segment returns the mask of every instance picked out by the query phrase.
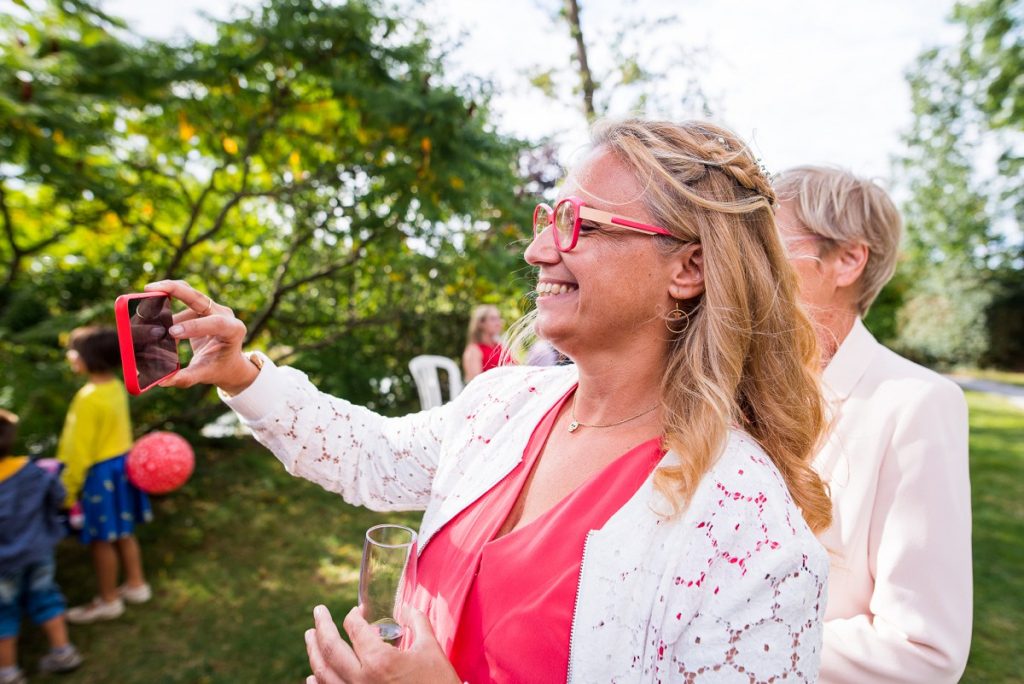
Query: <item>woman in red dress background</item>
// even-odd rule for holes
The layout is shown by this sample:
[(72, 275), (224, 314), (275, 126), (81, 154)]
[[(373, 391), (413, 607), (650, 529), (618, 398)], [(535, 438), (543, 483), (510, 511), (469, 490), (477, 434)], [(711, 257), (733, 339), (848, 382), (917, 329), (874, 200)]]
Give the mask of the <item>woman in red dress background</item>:
[(505, 351), (500, 342), (500, 337), (503, 331), (504, 322), (498, 308), (492, 305), (479, 305), (473, 309), (468, 326), (467, 343), (462, 358), (464, 382), (468, 382), (481, 373), (499, 366)]

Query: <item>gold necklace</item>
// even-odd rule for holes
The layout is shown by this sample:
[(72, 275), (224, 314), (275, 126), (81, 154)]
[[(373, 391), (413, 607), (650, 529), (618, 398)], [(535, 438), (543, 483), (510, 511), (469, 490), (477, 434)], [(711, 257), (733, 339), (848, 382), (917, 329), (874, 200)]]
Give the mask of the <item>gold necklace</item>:
[(637, 419), (655, 410), (660, 404), (660, 402), (637, 414), (619, 421), (607, 424), (588, 424), (580, 422), (576, 417), (575, 413), (576, 395), (574, 393), (570, 411), (571, 417), (571, 421), (568, 427), (568, 432), (573, 433), (580, 427), (597, 428), (608, 428), (620, 425)]

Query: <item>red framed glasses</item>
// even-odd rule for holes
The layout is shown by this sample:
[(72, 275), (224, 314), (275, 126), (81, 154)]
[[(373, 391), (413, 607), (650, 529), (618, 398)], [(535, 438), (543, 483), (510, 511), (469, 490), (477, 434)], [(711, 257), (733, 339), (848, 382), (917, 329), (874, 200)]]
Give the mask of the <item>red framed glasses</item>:
[(553, 227), (552, 235), (557, 249), (562, 252), (569, 252), (577, 245), (581, 226), (584, 221), (619, 227), (650, 235), (663, 235), (672, 237), (672, 233), (663, 228), (616, 215), (587, 206), (582, 200), (576, 197), (568, 197), (558, 202), (553, 209), (547, 204), (541, 203), (536, 206), (533, 217), (533, 229), (535, 237), (548, 227)]

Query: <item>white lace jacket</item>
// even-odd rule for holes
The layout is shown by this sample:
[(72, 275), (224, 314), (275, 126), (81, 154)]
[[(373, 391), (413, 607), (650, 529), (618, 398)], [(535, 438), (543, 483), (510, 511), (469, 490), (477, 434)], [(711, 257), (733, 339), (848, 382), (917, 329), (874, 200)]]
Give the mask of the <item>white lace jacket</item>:
[[(669, 518), (657, 513), (668, 508), (649, 480), (601, 529), (591, 531), (586, 539), (570, 645), (569, 682), (741, 682), (816, 681), (819, 666), (828, 561), (825, 551), (806, 526), (775, 467), (749, 436), (733, 431), (721, 457), (702, 482), (684, 514)], [(576, 369), (515, 367), (493, 370), (479, 376), (451, 404), (400, 418), (387, 418), (318, 391), (301, 372), (266, 362), (256, 382), (241, 394), (225, 400), (293, 475), (304, 477), (342, 495), (347, 502), (383, 511), (423, 510), (420, 551), (446, 522), (503, 478), (521, 460), (528, 438), (543, 415), (576, 381)], [(662, 464), (674, 463), (677, 457), (669, 451)]]

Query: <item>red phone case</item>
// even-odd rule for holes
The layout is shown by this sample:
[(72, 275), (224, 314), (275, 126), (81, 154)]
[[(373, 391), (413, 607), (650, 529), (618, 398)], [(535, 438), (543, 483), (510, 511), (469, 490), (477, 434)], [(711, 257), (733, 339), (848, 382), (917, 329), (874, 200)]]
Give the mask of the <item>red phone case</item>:
[(120, 295), (115, 301), (115, 317), (126, 390), (131, 394), (137, 396), (155, 386), (163, 380), (175, 374), (180, 368), (180, 362), (176, 364), (175, 369), (166, 375), (143, 387), (139, 387), (139, 375), (135, 355), (128, 304), (132, 300), (162, 296), (169, 297), (167, 293), (156, 291)]

